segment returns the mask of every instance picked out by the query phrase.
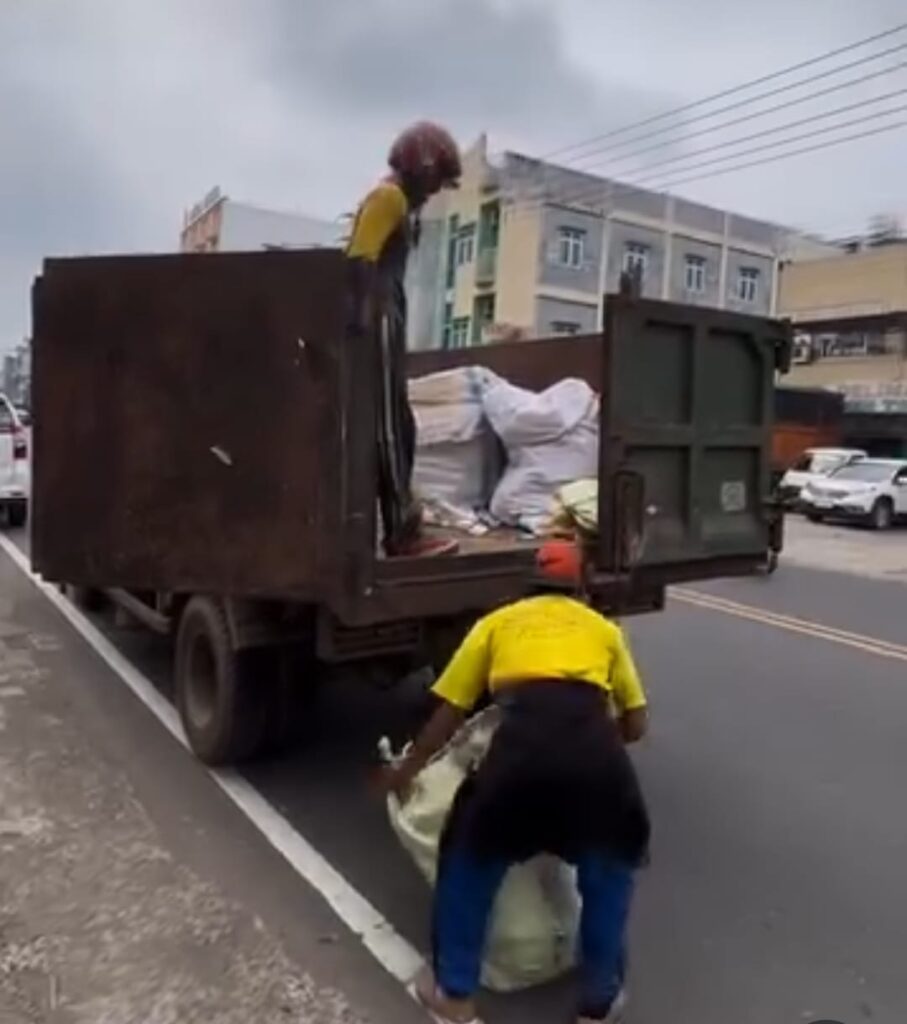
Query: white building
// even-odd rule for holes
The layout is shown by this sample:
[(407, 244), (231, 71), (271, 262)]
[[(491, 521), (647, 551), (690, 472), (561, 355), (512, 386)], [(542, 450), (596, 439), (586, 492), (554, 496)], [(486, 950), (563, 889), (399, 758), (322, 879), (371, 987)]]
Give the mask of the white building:
[(180, 246), (182, 252), (239, 251), (275, 248), (296, 248), (335, 247), (341, 245), (344, 228), (341, 223), (323, 220), (300, 213), (274, 210), (232, 200), (216, 188), (184, 214)]

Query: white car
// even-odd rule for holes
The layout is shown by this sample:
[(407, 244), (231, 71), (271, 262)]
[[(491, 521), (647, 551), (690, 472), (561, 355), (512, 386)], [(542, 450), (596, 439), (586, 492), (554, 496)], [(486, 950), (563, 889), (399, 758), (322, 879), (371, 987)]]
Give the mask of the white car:
[(833, 472), (858, 460), (866, 457), (867, 453), (863, 450), (848, 448), (819, 447), (807, 449), (784, 474), (778, 486), (778, 495), (782, 503), (789, 508), (799, 506), (802, 490), (807, 484), (825, 478)]
[(4, 395), (0, 393), (0, 521), (5, 517), (6, 524), (13, 528), (23, 527), (27, 521), (30, 483), (30, 469), (27, 434), (14, 407)]
[(801, 500), (807, 517), (812, 521), (820, 521), (825, 518), (845, 518), (867, 523), (876, 529), (888, 529), (898, 518), (907, 518), (907, 460), (879, 459), (866, 458), (836, 470), (831, 476), (810, 482), (802, 489)]

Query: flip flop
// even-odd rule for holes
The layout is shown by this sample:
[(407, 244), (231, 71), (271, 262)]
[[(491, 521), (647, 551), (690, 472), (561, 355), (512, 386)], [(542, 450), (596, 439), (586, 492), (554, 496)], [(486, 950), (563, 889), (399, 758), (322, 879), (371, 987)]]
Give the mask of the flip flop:
[(407, 992), (428, 1014), (436, 1024), (484, 1024), (477, 1015), (467, 1021), (461, 1021), (445, 1016), (426, 1003), (418, 987), (417, 981), (413, 980), (407, 987)]

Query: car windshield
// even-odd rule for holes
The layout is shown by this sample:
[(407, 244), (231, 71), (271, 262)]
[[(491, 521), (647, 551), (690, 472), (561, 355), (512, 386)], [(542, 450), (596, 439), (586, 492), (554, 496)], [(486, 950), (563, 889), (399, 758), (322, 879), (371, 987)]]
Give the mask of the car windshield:
[(893, 474), (894, 467), (888, 464), (869, 461), (860, 461), (844, 467), (833, 474), (834, 479), (869, 483), (880, 482), (890, 479)]
[(850, 456), (840, 454), (824, 453), (817, 453), (812, 456), (809, 471), (822, 474), (830, 474), (845, 464)]

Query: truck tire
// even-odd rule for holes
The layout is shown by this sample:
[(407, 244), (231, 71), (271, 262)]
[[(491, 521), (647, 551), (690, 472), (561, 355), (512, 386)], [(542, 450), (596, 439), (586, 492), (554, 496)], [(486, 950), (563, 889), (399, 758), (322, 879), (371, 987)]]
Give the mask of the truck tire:
[(870, 525), (875, 530), (886, 530), (892, 527), (894, 519), (894, 509), (893, 504), (889, 498), (878, 498), (874, 504), (870, 513)]
[(182, 613), (176, 644), (175, 671), (176, 703), (192, 752), (204, 763), (213, 766), (230, 764), (246, 760), (259, 750), (265, 729), (268, 701), (259, 687), (265, 682), (255, 669), (263, 652), (256, 650), (234, 650), (226, 614), (221, 603), (209, 598), (196, 596), (190, 600)]
[(11, 503), (7, 507), (7, 524), (9, 529), (21, 529), (26, 525), (28, 516), (28, 506), (26, 501), (16, 501)]

